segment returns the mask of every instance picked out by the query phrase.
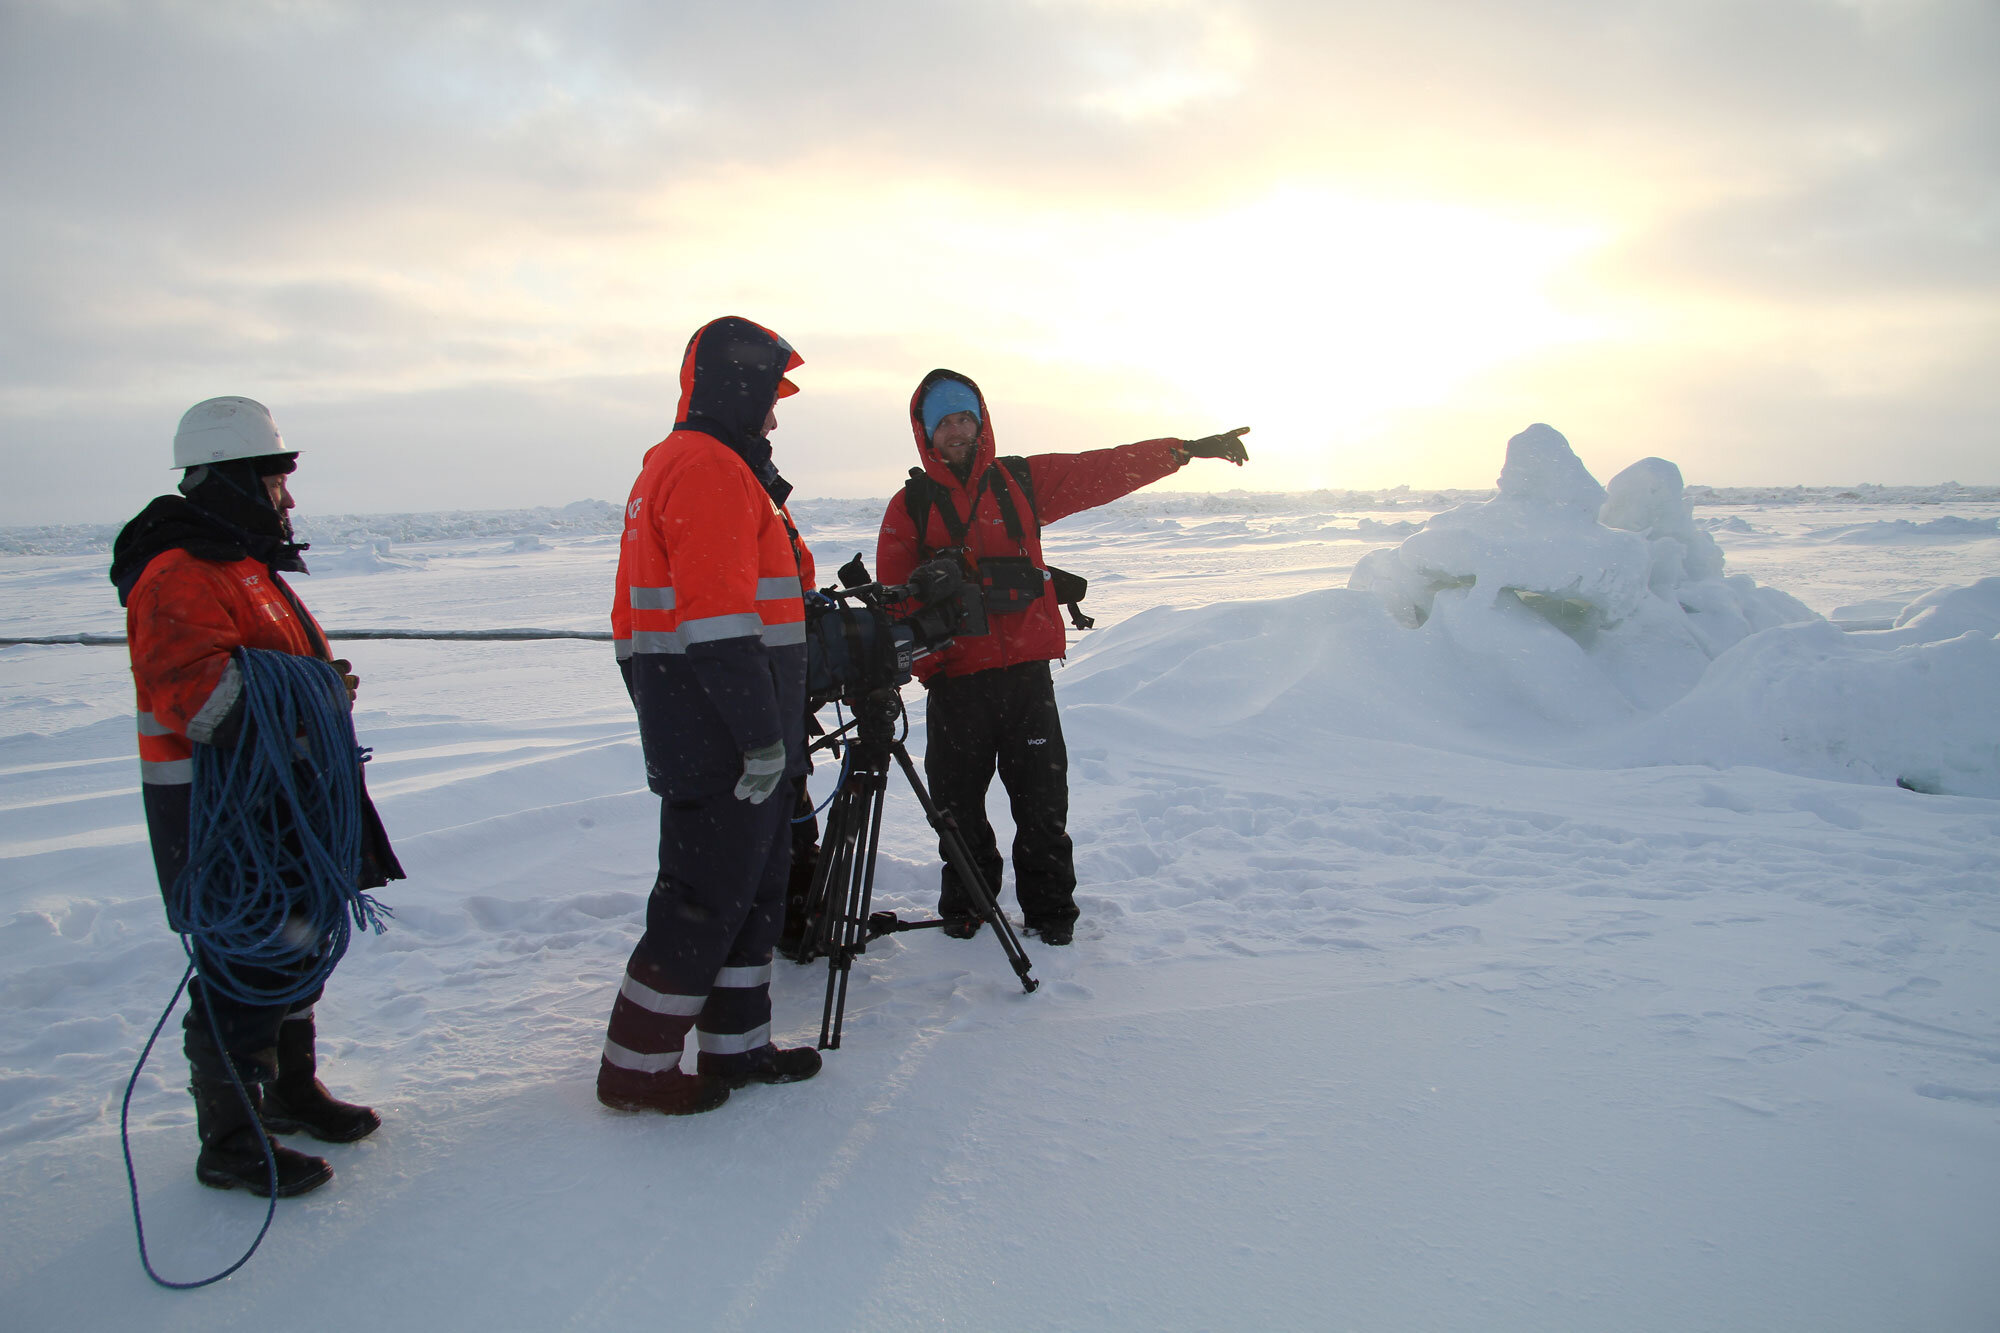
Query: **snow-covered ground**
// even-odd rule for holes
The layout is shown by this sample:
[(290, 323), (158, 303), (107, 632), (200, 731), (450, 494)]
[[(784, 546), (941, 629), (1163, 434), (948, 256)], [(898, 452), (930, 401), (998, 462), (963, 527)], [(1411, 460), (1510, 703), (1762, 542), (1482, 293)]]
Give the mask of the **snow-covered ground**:
[[(845, 1041), (813, 1083), (742, 1091), (716, 1114), (677, 1121), (604, 1112), (591, 1093), (603, 1022), (649, 886), (656, 813), (606, 644), (353, 641), (372, 788), (409, 870), (389, 934), (358, 939), (320, 1006), (332, 1084), (381, 1108), (384, 1130), (330, 1156), (336, 1182), (284, 1207), (261, 1253), (232, 1280), (190, 1296), (154, 1289), (137, 1266), (117, 1137), (118, 1095), (183, 965), (154, 890), (137, 794), (128, 674), (117, 647), (0, 647), (0, 1304), (7, 1329), (902, 1329), (1993, 1329), (2000, 1316), (2000, 546), (2000, 493), (1680, 495), (1658, 467), (1613, 479), (1603, 524), (1580, 467), (1540, 436), (1518, 445), (1499, 496), (1138, 496), (1050, 529), (1050, 558), (1091, 578), (1095, 616), (1062, 673), (1084, 921), (1071, 949), (1029, 948), (1042, 989), (1024, 997), (994, 943), (921, 932), (876, 943), (856, 968)], [(329, 628), (602, 628), (616, 546), (605, 505), (488, 521), (429, 515), (321, 531), (303, 594)], [(184, 1069), (171, 1036), (140, 1079), (132, 1134), (155, 1263), (182, 1278), (214, 1272), (255, 1234), (263, 1203), (198, 1187)], [(118, 632), (123, 625), (90, 533), (13, 534), (0, 563), (0, 637)], [(928, 830), (900, 785), (890, 799), (876, 906), (923, 914), (937, 873)], [(873, 545), (874, 502), (798, 506), (823, 572)], [(785, 1040), (817, 1034), (824, 970), (781, 963), (774, 994)], [(922, 753), (922, 698), (911, 688), (912, 752)]]

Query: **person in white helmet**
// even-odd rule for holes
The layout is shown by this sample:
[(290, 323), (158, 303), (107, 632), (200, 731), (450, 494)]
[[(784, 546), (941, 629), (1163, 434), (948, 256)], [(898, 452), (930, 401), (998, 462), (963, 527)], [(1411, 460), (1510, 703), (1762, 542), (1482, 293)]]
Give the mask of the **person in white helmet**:
[[(299, 455), (286, 446), (265, 406), (245, 397), (223, 397), (199, 402), (184, 415), (174, 441), (174, 466), (184, 470), (178, 494), (156, 497), (116, 538), (110, 576), (126, 609), (129, 650), (137, 695), (141, 788), (155, 863), (171, 926), (179, 929), (171, 892), (189, 856), (194, 744), (232, 748), (242, 731), (246, 700), (234, 650), (255, 649), (328, 659), (347, 682), (350, 704), (357, 684), (348, 662), (332, 659), (325, 636), (281, 574), (306, 570), (287, 515), (293, 506), (288, 483)], [(268, 1193), (269, 1175), (251, 1114), (271, 1133), (306, 1133), (329, 1142), (353, 1142), (381, 1124), (374, 1110), (335, 1099), (316, 1076), (314, 995), (291, 1005), (250, 1006), (197, 979), (190, 983), (184, 1034), (201, 1147), (195, 1174), (204, 1185)], [(364, 791), (362, 889), (404, 876)], [(301, 1195), (332, 1179), (328, 1162), (274, 1143), (278, 1195)], [(249, 1093), (247, 1106), (229, 1079), (231, 1063)], [(257, 978), (282, 984), (283, 974)]]

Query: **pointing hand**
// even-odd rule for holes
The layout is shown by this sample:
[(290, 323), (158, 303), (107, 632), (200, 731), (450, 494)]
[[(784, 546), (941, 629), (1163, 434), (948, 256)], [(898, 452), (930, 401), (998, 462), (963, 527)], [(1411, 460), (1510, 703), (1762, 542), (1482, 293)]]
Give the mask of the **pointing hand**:
[(1248, 433), (1249, 427), (1241, 427), (1228, 432), (1182, 442), (1181, 447), (1188, 457), (1225, 459), (1241, 467), (1247, 460), (1247, 450), (1240, 437)]

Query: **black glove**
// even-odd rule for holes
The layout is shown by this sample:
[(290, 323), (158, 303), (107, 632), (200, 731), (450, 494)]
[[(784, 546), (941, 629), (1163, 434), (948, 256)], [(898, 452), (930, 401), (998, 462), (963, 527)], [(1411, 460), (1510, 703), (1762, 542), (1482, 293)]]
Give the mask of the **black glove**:
[(1182, 442), (1181, 448), (1188, 457), (1224, 459), (1240, 466), (1247, 461), (1247, 450), (1240, 438), (1250, 430), (1247, 426), (1227, 432)]

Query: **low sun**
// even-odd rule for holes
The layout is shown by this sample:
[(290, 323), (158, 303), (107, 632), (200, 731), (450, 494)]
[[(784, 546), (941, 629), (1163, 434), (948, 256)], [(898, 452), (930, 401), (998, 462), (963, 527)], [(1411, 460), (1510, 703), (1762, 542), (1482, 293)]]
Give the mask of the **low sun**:
[(1252, 424), (1263, 458), (1285, 462), (1296, 486), (1334, 485), (1325, 456), (1328, 444), (1392, 427), (1397, 414), (1434, 406), (1475, 375), (1593, 332), (1589, 321), (1560, 309), (1549, 292), (1554, 277), (1601, 242), (1590, 230), (1550, 228), (1456, 207), (1362, 201), (1323, 191), (1284, 191), (1244, 208), (1154, 229), (1114, 255), (1105, 255), (1066, 297), (1102, 358), (1106, 348), (1176, 387), (1218, 424)]

